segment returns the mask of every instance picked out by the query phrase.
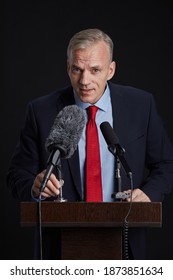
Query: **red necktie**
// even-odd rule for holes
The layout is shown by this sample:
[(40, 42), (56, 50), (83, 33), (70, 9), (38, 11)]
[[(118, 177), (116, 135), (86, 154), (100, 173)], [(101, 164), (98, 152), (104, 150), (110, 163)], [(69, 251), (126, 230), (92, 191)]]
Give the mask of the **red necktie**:
[(99, 143), (97, 127), (95, 122), (95, 118), (98, 107), (94, 106), (90, 106), (87, 108), (88, 112), (88, 121), (86, 129), (86, 201), (89, 202), (97, 202), (102, 201), (102, 191), (101, 172), (100, 156)]

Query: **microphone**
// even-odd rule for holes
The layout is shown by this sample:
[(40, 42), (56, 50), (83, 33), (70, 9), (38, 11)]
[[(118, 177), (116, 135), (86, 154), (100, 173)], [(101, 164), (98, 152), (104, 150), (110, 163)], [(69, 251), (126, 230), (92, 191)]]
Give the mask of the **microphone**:
[(117, 164), (116, 171), (116, 175), (118, 187), (118, 192), (112, 194), (112, 198), (120, 199), (121, 200), (130, 197), (130, 194), (121, 191), (121, 183), (120, 166), (120, 162), (121, 162), (126, 174), (130, 179), (132, 185), (132, 173), (124, 157), (125, 149), (120, 145), (119, 140), (115, 132), (111, 126), (108, 122), (103, 122), (102, 124), (101, 122), (100, 128), (107, 144), (108, 146), (109, 151), (115, 156), (117, 156), (116, 166)]
[(104, 122), (100, 124), (100, 128), (107, 144), (108, 146), (109, 151), (115, 156), (117, 155), (124, 169), (127, 176), (131, 178), (132, 172), (129, 167), (124, 157), (125, 149), (120, 145), (118, 137), (113, 129), (109, 123), (110, 122)]
[(47, 164), (47, 168), (42, 182), (40, 188), (40, 192), (43, 191), (52, 172), (54, 167), (58, 165), (60, 161), (60, 158), (66, 159), (71, 157), (74, 153), (77, 148), (78, 143), (80, 139), (85, 123), (85, 119), (84, 115), (83, 110), (76, 105), (70, 105), (63, 108), (58, 114), (55, 119), (52, 127), (50, 133), (45, 142), (45, 146), (46, 150), (50, 153)]

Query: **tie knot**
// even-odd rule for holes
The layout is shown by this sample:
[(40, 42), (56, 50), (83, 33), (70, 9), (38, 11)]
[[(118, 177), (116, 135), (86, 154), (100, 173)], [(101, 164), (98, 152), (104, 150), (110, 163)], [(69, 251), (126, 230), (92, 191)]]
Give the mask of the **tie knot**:
[(95, 120), (96, 112), (97, 114), (98, 107), (94, 106), (90, 106), (86, 109), (88, 110), (88, 115), (90, 120)]

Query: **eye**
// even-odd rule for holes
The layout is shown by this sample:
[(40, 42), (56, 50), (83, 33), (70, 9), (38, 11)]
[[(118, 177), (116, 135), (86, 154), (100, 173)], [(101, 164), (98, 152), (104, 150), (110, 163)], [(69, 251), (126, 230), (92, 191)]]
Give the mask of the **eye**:
[(72, 72), (78, 72), (76, 73), (81, 72), (81, 69), (75, 66), (72, 67)]
[(100, 72), (100, 69), (96, 68), (93, 68), (92, 71), (93, 73), (97, 73)]

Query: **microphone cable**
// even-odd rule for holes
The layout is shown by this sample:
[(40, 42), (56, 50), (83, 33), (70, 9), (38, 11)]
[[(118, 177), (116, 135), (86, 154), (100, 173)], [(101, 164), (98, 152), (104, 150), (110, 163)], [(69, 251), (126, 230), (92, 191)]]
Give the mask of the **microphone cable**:
[(40, 260), (43, 260), (43, 256), (42, 241), (42, 207), (41, 209), (42, 204), (41, 193), (40, 193), (38, 201), (38, 227), (39, 243), (39, 248)]
[[(41, 193), (40, 191), (39, 197), (37, 201), (38, 201), (38, 227), (39, 245), (39, 252), (40, 260), (43, 260), (43, 249), (42, 232), (42, 202)], [(62, 193), (62, 186), (64, 185), (64, 181), (61, 168), (60, 159), (58, 163), (58, 164), (53, 167), (56, 168), (57, 173), (56, 177), (58, 178), (60, 185), (60, 192), (56, 199), (53, 201), (58, 202), (66, 202), (67, 200), (68, 199), (64, 199)]]
[(128, 231), (129, 229), (128, 218), (130, 214), (132, 206), (132, 198), (133, 182), (132, 173), (129, 174), (131, 190), (130, 196), (129, 209), (127, 215), (125, 217), (123, 227), (123, 247), (124, 251), (123, 249), (124, 258), (125, 260), (129, 260), (129, 240), (128, 235), (129, 231)]

